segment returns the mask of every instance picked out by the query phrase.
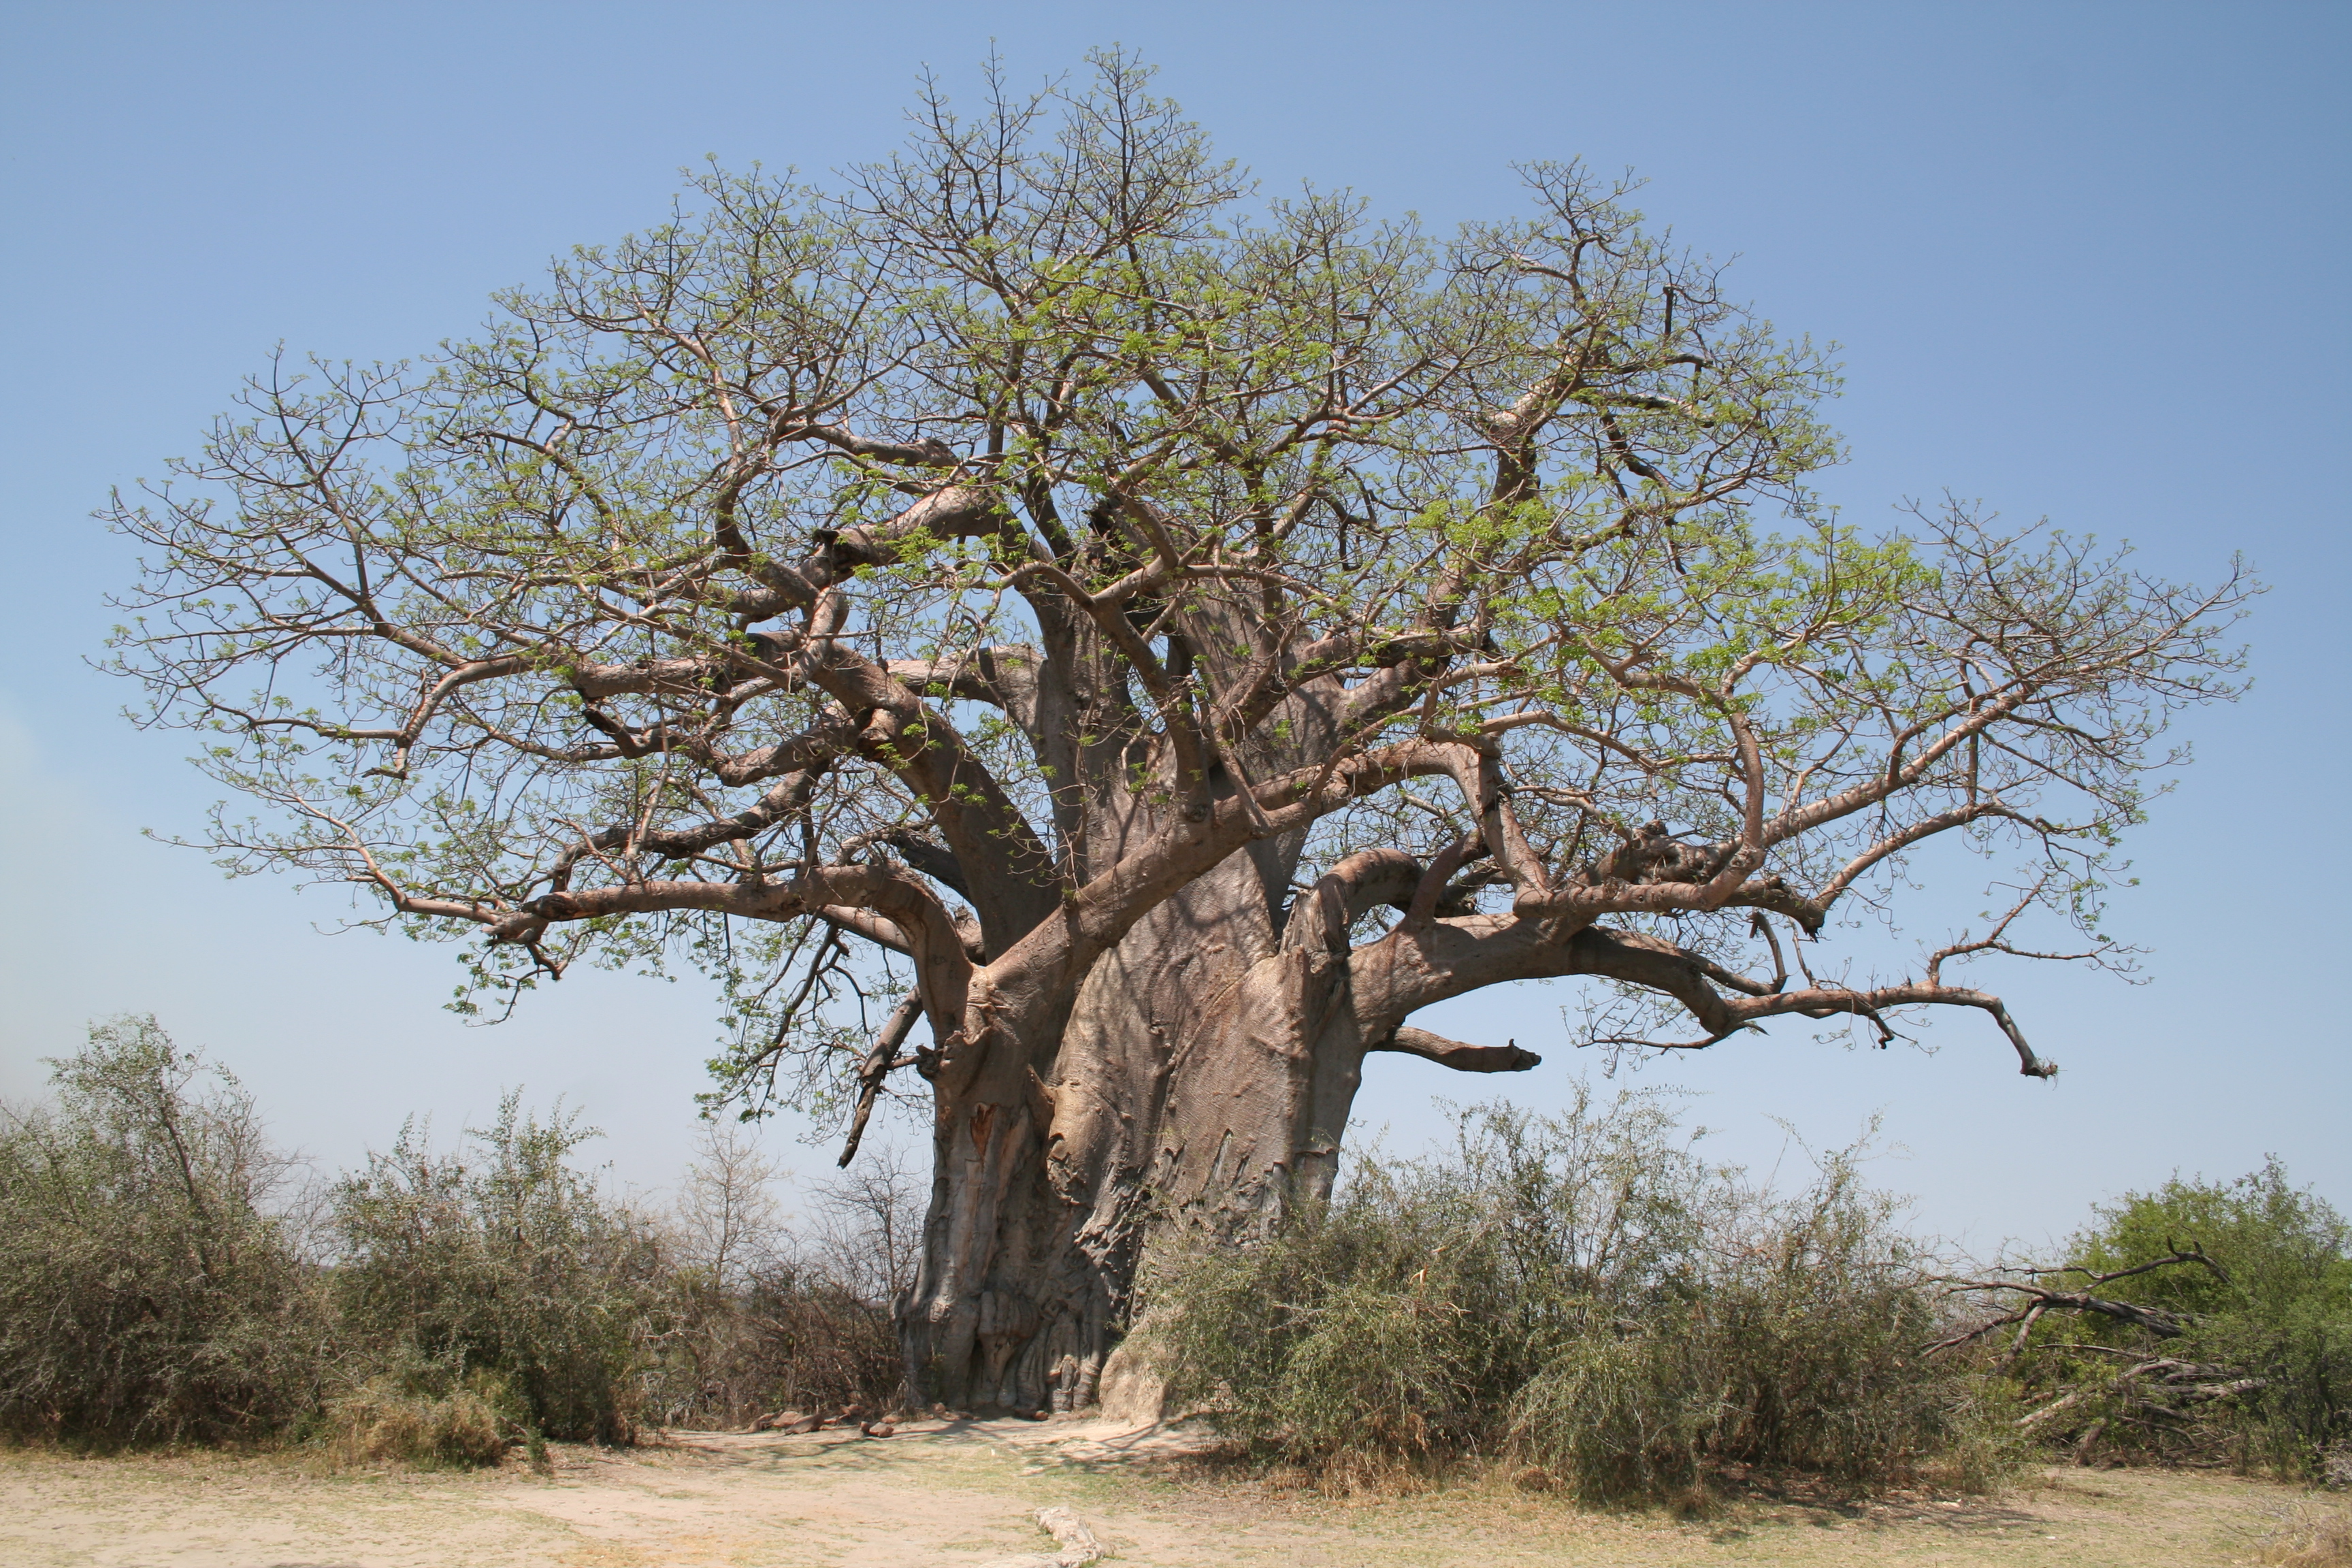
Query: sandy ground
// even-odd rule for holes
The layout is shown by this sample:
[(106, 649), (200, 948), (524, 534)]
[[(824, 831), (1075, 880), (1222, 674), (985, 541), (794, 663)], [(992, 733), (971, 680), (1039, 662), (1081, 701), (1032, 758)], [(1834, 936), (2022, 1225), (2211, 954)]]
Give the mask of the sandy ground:
[(1750, 1503), (1702, 1521), (1582, 1511), (1560, 1500), (1500, 1489), (1351, 1502), (1285, 1498), (1191, 1479), (1166, 1461), (1181, 1439), (1083, 1424), (974, 1423), (919, 1428), (882, 1442), (827, 1432), (805, 1436), (681, 1435), (665, 1446), (624, 1453), (557, 1449), (555, 1474), (319, 1473), (294, 1458), (198, 1456), (84, 1459), (24, 1449), (0, 1455), (0, 1563), (15, 1568), (89, 1564), (183, 1568), (444, 1568), (699, 1564), (966, 1568), (1055, 1548), (1033, 1518), (1041, 1506), (1072, 1507), (1125, 1564), (1328, 1568), (1395, 1564), (1727, 1565), (2060, 1565), (2081, 1568), (2252, 1563), (2298, 1498), (2287, 1489), (2218, 1475), (2053, 1469), (2005, 1497), (1959, 1500), (1918, 1499), (1851, 1509)]

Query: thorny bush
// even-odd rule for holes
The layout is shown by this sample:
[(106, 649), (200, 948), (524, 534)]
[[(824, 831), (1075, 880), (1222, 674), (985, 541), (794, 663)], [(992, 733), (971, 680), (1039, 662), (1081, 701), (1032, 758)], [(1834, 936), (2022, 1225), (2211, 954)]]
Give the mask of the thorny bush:
[(1952, 1482), (1983, 1483), (2003, 1462), (1978, 1381), (1966, 1369), (1921, 1359), (1946, 1316), (1925, 1260), (1895, 1225), (1895, 1205), (1860, 1183), (1851, 1152), (1826, 1156), (1809, 1188), (1781, 1195), (1698, 1158), (1663, 1097), (1637, 1091), (1601, 1106), (1585, 1087), (1569, 1110), (1549, 1118), (1495, 1105), (1463, 1112), (1452, 1153), (1416, 1161), (1368, 1160), (1331, 1204), (1278, 1234), (1241, 1248), (1175, 1248), (1161, 1257), (1147, 1331), (1180, 1399), (1194, 1401), (1264, 1453), (1316, 1466), (1325, 1477), (1481, 1461), (1509, 1463), (1591, 1500), (1686, 1495), (1727, 1465), (1792, 1468), (1861, 1487), (1937, 1474)]
[(817, 1189), (812, 1223), (787, 1228), (769, 1191), (779, 1173), (716, 1129), (670, 1213), (619, 1199), (575, 1161), (591, 1131), (562, 1113), (534, 1117), (513, 1093), (466, 1151), (436, 1152), (416, 1123), (330, 1188), (300, 1187), (234, 1077), (176, 1047), (151, 1016), (100, 1023), (79, 1055), (54, 1063), (54, 1104), (0, 1110), (0, 1434), (99, 1445), (312, 1439), (338, 1460), (472, 1466), (550, 1437), (625, 1441), (638, 1424), (735, 1426), (765, 1408), (887, 1403), (900, 1379), (887, 1303), (911, 1268), (915, 1198), (906, 1167), (879, 1150), (856, 1182)]
[(332, 1226), (341, 1251), (333, 1279), (344, 1331), (376, 1360), (442, 1392), (478, 1369), (499, 1373), (513, 1386), (525, 1422), (548, 1436), (611, 1442), (626, 1439), (636, 1414), (635, 1378), (649, 1321), (660, 1308), (663, 1285), (659, 1237), (648, 1223), (612, 1201), (568, 1157), (593, 1133), (559, 1112), (544, 1121), (520, 1111), (518, 1094), (509, 1093), (492, 1127), (476, 1132), (472, 1156), (435, 1155), (414, 1123), (404, 1127), (391, 1152), (371, 1155), (366, 1169), (338, 1184)]
[(330, 1360), (316, 1279), (296, 1225), (271, 1206), (289, 1176), (289, 1163), (268, 1144), (249, 1097), (228, 1072), (175, 1047), (153, 1018), (123, 1016), (92, 1026), (85, 1050), (54, 1066), (55, 1106), (0, 1109), (0, 1430), (93, 1444), (246, 1439), (273, 1431), (314, 1406)]
[(669, 1426), (741, 1426), (764, 1412), (789, 1409), (828, 1414), (853, 1404), (878, 1410), (896, 1401), (904, 1374), (888, 1305), (912, 1280), (922, 1201), (911, 1169), (898, 1150), (877, 1147), (843, 1180), (813, 1187), (811, 1210), (790, 1226), (770, 1191), (781, 1173), (733, 1127), (716, 1123), (707, 1129), (675, 1205), (670, 1241), (670, 1316), (647, 1376), (648, 1409)]

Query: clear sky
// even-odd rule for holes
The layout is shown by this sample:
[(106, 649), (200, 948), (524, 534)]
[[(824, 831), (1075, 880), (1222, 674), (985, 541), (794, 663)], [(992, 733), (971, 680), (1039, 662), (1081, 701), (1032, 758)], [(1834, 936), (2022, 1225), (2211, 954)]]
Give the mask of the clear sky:
[[(657, 221), (684, 166), (706, 155), (823, 172), (887, 150), (921, 66), (968, 93), (992, 37), (1016, 79), (1073, 68), (1088, 47), (1119, 41), (1163, 67), (1161, 84), (1271, 187), (1340, 184), (1440, 225), (1515, 210), (1514, 159), (1575, 156), (1648, 176), (1639, 205), (1696, 248), (1741, 258), (1733, 283), (1782, 327), (1843, 344), (1852, 460), (1825, 488), (1857, 520), (1942, 489), (2138, 545), (2152, 572), (2207, 577), (2242, 550), (2273, 585), (2250, 626), (2256, 686), (2242, 706), (2189, 716), (2199, 759), (2132, 846), (2141, 883), (2116, 901), (2116, 931), (2151, 948), (2145, 987), (2084, 973), (1982, 968), (2063, 1076), (2029, 1083), (1990, 1029), (1948, 1022), (1923, 1051), (1848, 1052), (1787, 1026), (1642, 1075), (1690, 1088), (1727, 1153), (1769, 1165), (1790, 1123), (1812, 1142), (1842, 1142), (1874, 1112), (1907, 1154), (1880, 1168), (1936, 1227), (1980, 1246), (2066, 1230), (2097, 1197), (2181, 1171), (2232, 1175), (2271, 1153), (2352, 1208), (2352, 1028), (2334, 1005), (2345, 963), (2347, 696), (2347, 154), (2352, 154), (2352, 8), (2340, 4), (1454, 4), (920, 5), (175, 3), (9, 2), (0, 13), (0, 270), (13, 313), (0, 387), (0, 1095), (26, 1096), (93, 1015), (147, 1009), (239, 1070), (285, 1136), (341, 1164), (417, 1110), (448, 1130), (488, 1113), (503, 1084), (583, 1106), (622, 1178), (656, 1185), (683, 1160), (714, 1021), (693, 984), (575, 975), (499, 1029), (469, 1028), (440, 1009), (457, 978), (451, 951), (319, 931), (345, 909), (341, 895), (221, 879), (196, 855), (141, 838), (196, 825), (212, 790), (180, 761), (181, 736), (139, 734), (117, 716), (128, 693), (91, 669), (129, 555), (85, 518), (106, 491), (185, 451), (273, 343), (360, 359), (411, 356), (482, 320), (489, 290), (532, 279), (551, 254)], [(1554, 1053), (1516, 1092), (1548, 1104), (1588, 1061), (1558, 1051), (1562, 992), (1538, 988), (1454, 1003), (1424, 1023)], [(1377, 1058), (1359, 1112), (1408, 1148), (1433, 1124), (1429, 1098), (1503, 1087)], [(1922, 897), (1919, 935), (1978, 908), (1976, 879)]]

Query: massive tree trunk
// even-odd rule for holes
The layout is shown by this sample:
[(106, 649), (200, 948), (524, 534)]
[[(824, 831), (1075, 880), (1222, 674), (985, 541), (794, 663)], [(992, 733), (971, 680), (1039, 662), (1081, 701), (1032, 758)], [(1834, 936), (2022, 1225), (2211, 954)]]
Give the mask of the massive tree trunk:
[(1425, 868), (1404, 855), (1380, 851), (1346, 860), (1285, 913), (1275, 902), (1297, 866), (1296, 847), (1240, 851), (1150, 912), (1092, 968), (1062, 1018), (966, 1087), (935, 1082), (934, 1180), (919, 1279), (899, 1308), (908, 1381), (919, 1398), (1030, 1411), (1090, 1404), (1103, 1362), (1126, 1328), (1137, 1268), (1147, 1236), (1163, 1226), (1197, 1226), (1227, 1237), (1275, 1224), (1295, 1204), (1328, 1195), (1367, 1050), (1409, 1050), (1465, 1071), (1523, 1070), (1540, 1058), (1514, 1047), (1475, 1048), (1403, 1026), (1383, 984), (1360, 998), (1347, 938), (1353, 916), (1383, 902), (1406, 910)]
[[(919, 1394), (953, 1403), (1033, 1410), (1087, 1404), (1101, 1363), (1123, 1329), (1144, 1232), (1152, 1221), (1187, 1217), (1227, 1228), (1276, 1213), (1299, 1192), (1327, 1192), (1358, 1076), (1361, 1042), (1346, 1026), (1308, 1033), (1309, 998), (1283, 979), (1309, 973), (1298, 955), (1278, 953), (1256, 868), (1240, 854), (1142, 921), (1086, 978), (1055, 1033), (1024, 1042), (967, 1087), (935, 1083), (934, 1182), (920, 1276), (901, 1313), (909, 1381)], [(1323, 978), (1339, 963), (1318, 954)]]
[[(1328, 1192), (1365, 1044), (1351, 1018), (1328, 1005), (1346, 961), (1286, 952), (1281, 921), (1306, 836), (1292, 832), (1240, 847), (1143, 913), (1054, 1005), (1025, 1009), (1028, 1028), (1010, 1039), (1001, 1016), (965, 1026), (995, 1030), (998, 1047), (968, 1083), (934, 1069), (934, 1180), (919, 1278), (898, 1308), (908, 1384), (918, 1397), (1031, 1411), (1090, 1404), (1102, 1363), (1126, 1327), (1141, 1247), (1154, 1226), (1190, 1222), (1229, 1233), (1273, 1219), (1298, 1197)], [(1213, 796), (1232, 803), (1235, 781), (1217, 763), (1188, 792), (1176, 757), (1161, 743), (1150, 771), (1170, 786), (1144, 799), (1135, 790), (1136, 712), (1128, 675), (1095, 619), (1048, 601), (1039, 615), (1049, 652), (1034, 683), (1008, 702), (1055, 764), (1083, 784), (1061, 800), (1061, 828), (1085, 874), (1108, 868)], [(1242, 751), (1252, 771), (1295, 768), (1328, 735), (1337, 682), (1303, 682), (1285, 701), (1285, 740), (1253, 736)], [(1181, 616), (1180, 656), (1248, 641), (1247, 632), (1196, 612)], [(1090, 749), (1067, 739), (1084, 732), (1105, 737)]]

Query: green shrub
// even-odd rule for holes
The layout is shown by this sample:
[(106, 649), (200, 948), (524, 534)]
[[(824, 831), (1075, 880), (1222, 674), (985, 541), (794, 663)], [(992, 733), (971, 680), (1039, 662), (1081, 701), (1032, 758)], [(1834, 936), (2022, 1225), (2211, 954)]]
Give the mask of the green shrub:
[[(2184, 1331), (2171, 1338), (2095, 1313), (2050, 1313), (2036, 1326), (2018, 1365), (2027, 1396), (2046, 1398), (2078, 1390), (2096, 1395), (2076, 1404), (2070, 1421), (2042, 1424), (2051, 1437), (2130, 1457), (2221, 1458), (2303, 1479), (2318, 1479), (2334, 1446), (2352, 1443), (2352, 1226), (2323, 1199), (2294, 1185), (2274, 1159), (2259, 1171), (2228, 1183), (2175, 1179), (2153, 1192), (2133, 1193), (2095, 1211), (2095, 1222), (2074, 1238), (2067, 1256), (2087, 1274), (2114, 1274), (2194, 1246), (2216, 1267), (2176, 1264), (2096, 1286), (2096, 1296), (2173, 1313)], [(2229, 1396), (2184, 1404), (2156, 1379), (2116, 1375), (2136, 1362), (2156, 1357), (2203, 1370), (2206, 1385), (2248, 1384)], [(2042, 1282), (2069, 1290), (2083, 1287), (2081, 1276), (2063, 1273)]]
[(519, 1096), (509, 1094), (492, 1128), (474, 1132), (471, 1156), (433, 1154), (414, 1125), (405, 1126), (391, 1152), (371, 1155), (366, 1171), (343, 1181), (334, 1194), (331, 1225), (340, 1253), (332, 1275), (344, 1333), (367, 1359), (446, 1395), (477, 1372), (494, 1372), (512, 1389), (527, 1424), (551, 1437), (620, 1442), (631, 1436), (654, 1321), (663, 1309), (662, 1258), (652, 1229), (569, 1162), (572, 1151), (595, 1133), (559, 1112), (545, 1122), (519, 1111)]
[(1832, 1157), (1807, 1192), (1778, 1197), (1696, 1157), (1659, 1096), (1631, 1093), (1601, 1109), (1583, 1091), (1570, 1111), (1546, 1119), (1496, 1106), (1465, 1113), (1452, 1156), (1408, 1163), (1367, 1159), (1334, 1202), (1252, 1245), (1163, 1243), (1152, 1268), (1147, 1338), (1170, 1372), (1171, 1389), (1260, 1447), (1331, 1473), (1402, 1464), (1427, 1468), (1482, 1459), (1531, 1467), (1591, 1500), (1673, 1495), (1728, 1464), (1797, 1468), (1863, 1486), (1937, 1471), (1954, 1480), (1984, 1481), (2002, 1462), (1968, 1369), (1921, 1358), (1946, 1321), (1941, 1300), (1885, 1200), (1864, 1189), (1848, 1157)]
[(274, 1433), (314, 1408), (328, 1364), (328, 1324), (318, 1278), (288, 1223), (268, 1208), (289, 1167), (269, 1146), (248, 1098), (230, 1074), (177, 1048), (152, 1017), (122, 1017), (93, 1026), (81, 1053), (54, 1063), (55, 1107), (0, 1110), (0, 1426), (13, 1432), (97, 1443), (252, 1439)]

